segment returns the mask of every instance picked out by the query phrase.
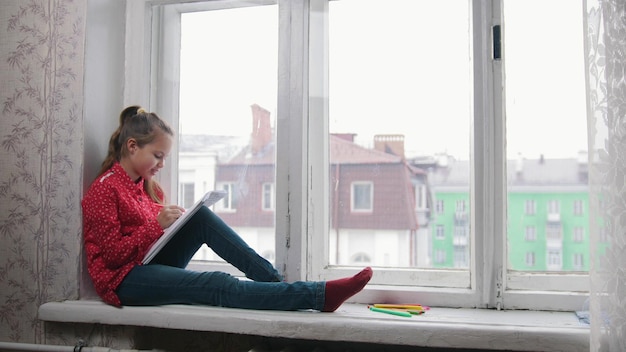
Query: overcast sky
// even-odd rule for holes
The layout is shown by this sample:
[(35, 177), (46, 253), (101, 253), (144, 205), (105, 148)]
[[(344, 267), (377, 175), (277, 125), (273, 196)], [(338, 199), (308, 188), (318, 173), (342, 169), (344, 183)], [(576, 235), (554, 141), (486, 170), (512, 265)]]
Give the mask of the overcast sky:
[[(375, 134), (404, 134), (407, 153), (431, 154), (445, 152), (465, 160), (469, 154), (470, 99), (470, 75), (468, 0), (430, 1), (388, 0), (383, 3), (366, 0), (344, 0), (330, 2), (330, 104), (331, 132), (357, 133), (357, 141), (367, 145)], [(529, 158), (536, 158), (541, 154), (551, 157), (576, 157), (577, 151), (586, 149), (582, 14), (580, 1), (564, 0), (505, 0), (505, 55), (507, 87), (508, 152), (511, 157), (520, 153)], [(277, 11), (275, 5), (184, 15), (181, 72), (181, 103), (182, 133), (224, 134), (249, 136), (251, 131), (251, 105), (257, 103), (276, 115)]]

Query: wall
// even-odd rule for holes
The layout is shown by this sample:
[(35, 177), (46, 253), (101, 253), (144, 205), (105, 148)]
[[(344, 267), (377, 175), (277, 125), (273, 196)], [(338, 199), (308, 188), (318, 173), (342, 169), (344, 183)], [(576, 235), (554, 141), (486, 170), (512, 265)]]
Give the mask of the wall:
[(0, 95), (2, 106), (0, 125), (0, 234), (0, 340), (41, 343), (44, 338), (44, 326), (37, 318), (37, 310), (40, 304), (47, 301), (78, 298), (78, 291), (81, 238), (80, 204), (83, 162), (83, 74), (86, 0), (56, 0), (34, 1), (9, 0), (0, 2), (0, 80), (2, 84)]
[(126, 2), (122, 0), (49, 0), (34, 1), (7, 0), (0, 2), (0, 99), (2, 106), (0, 125), (0, 270), (0, 341), (31, 343), (53, 343), (74, 344), (78, 338), (93, 335), (95, 344), (127, 346), (130, 342), (117, 337), (128, 335), (128, 330), (120, 327), (101, 327), (95, 330), (88, 326), (58, 327), (45, 325), (37, 319), (37, 308), (44, 302), (95, 296), (91, 283), (83, 268), (80, 202), (84, 188), (91, 183), (105, 154), (109, 136), (118, 123), (117, 117), (123, 105), (125, 17)]

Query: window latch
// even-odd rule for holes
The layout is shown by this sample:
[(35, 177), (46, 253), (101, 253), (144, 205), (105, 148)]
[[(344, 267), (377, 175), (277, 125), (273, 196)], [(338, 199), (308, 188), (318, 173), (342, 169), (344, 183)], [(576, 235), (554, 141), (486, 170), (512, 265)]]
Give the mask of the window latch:
[(500, 60), (502, 52), (501, 53), (502, 48), (501, 43), (501, 26), (499, 25), (494, 25), (492, 28), (492, 35), (493, 55), (493, 59), (496, 60)]

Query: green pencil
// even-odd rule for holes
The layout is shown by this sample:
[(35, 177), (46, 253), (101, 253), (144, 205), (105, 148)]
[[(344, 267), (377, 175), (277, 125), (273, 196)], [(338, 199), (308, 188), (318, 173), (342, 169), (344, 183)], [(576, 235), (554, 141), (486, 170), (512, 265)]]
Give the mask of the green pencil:
[(389, 309), (387, 309), (379, 308), (371, 306), (369, 308), (371, 311), (383, 313), (400, 316), (405, 317), (412, 317), (412, 314), (408, 312)]

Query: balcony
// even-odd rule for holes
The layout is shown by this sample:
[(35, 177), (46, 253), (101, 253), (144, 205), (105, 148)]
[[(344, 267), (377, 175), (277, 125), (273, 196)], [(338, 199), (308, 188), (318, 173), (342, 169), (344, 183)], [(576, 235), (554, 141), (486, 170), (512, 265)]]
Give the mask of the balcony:
[(547, 218), (547, 222), (552, 223), (560, 223), (560, 213), (548, 213)]

